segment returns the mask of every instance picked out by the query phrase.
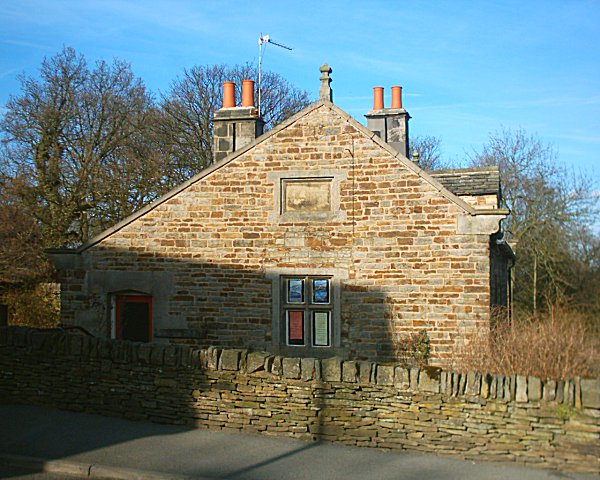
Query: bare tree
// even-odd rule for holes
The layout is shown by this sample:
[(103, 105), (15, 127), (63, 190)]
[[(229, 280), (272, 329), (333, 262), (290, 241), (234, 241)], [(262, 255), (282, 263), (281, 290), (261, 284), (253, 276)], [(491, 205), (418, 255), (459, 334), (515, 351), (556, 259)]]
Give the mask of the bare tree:
[[(231, 67), (222, 66), (194, 67), (173, 83), (170, 91), (157, 106), (139, 78), (135, 77), (127, 63), (115, 59), (111, 64), (101, 60), (90, 69), (84, 58), (71, 48), (64, 48), (60, 53), (42, 62), (39, 78), (21, 76), (21, 94), (10, 97), (0, 124), (2, 146), (0, 172), (6, 177), (22, 179), (13, 185), (23, 207), (38, 222), (45, 246), (77, 245), (135, 211), (210, 164), (212, 159), (212, 120), (214, 112), (220, 106), (223, 80), (234, 80), (240, 88), (242, 79), (256, 77), (256, 70), (250, 65)], [(263, 76), (262, 93), (264, 118), (268, 129), (308, 104), (308, 94), (292, 86), (277, 74), (267, 72)]]
[(426, 170), (437, 170), (451, 168), (449, 163), (442, 158), (441, 149), (441, 139), (437, 137), (428, 135), (420, 135), (410, 139), (411, 155), (418, 154), (418, 163), (420, 167)]
[(567, 293), (571, 299), (573, 305), (578, 309), (587, 313), (596, 318), (597, 333), (600, 334), (600, 236), (587, 226), (582, 226), (571, 234), (571, 250), (568, 265), (569, 276), (572, 280)]
[[(229, 67), (224, 65), (204, 66), (197, 66), (185, 71), (182, 76), (173, 82), (170, 89), (163, 97), (161, 103), (163, 118), (159, 128), (159, 137), (168, 155), (170, 180), (174, 184), (183, 181), (212, 163), (212, 120), (215, 110), (219, 109), (222, 103), (222, 85), (224, 81), (235, 81), (237, 98), (241, 98), (241, 84), (243, 79), (257, 79), (256, 67), (248, 65)], [(296, 113), (310, 103), (308, 93), (293, 86), (279, 75), (271, 72), (263, 72), (261, 90), (261, 111), (267, 130)]]
[(161, 173), (157, 154), (149, 143), (149, 127), (156, 115), (152, 100), (141, 81), (134, 77), (128, 64), (115, 60), (111, 65), (101, 60), (90, 71), (84, 58), (69, 47), (58, 54), (43, 61), (39, 78), (21, 76), (21, 95), (10, 97), (0, 124), (3, 147), (3, 170), (5, 174), (27, 180), (19, 183), (18, 196), (40, 225), (45, 244), (51, 246), (80, 243), (156, 197)]
[(471, 157), (471, 164), (475, 166), (497, 165), (500, 169), (503, 199), (504, 205), (512, 211), (504, 226), (507, 237), (516, 247), (517, 254), (515, 296), (520, 305), (535, 312), (544, 302), (551, 303), (572, 291), (576, 282), (571, 267), (574, 257), (575, 233), (591, 223), (598, 211), (598, 203), (592, 194), (592, 181), (584, 175), (573, 172), (557, 161), (554, 148), (522, 130), (503, 130), (492, 135), (482, 150)]

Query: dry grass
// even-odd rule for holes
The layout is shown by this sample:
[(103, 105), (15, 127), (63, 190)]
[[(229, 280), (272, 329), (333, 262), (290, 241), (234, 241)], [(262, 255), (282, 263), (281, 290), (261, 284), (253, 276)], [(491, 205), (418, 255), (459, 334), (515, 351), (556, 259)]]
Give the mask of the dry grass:
[(527, 317), (513, 321), (512, 325), (505, 320), (497, 322), (490, 335), (482, 335), (471, 340), (456, 356), (455, 368), (504, 375), (512, 374), (533, 375), (541, 378), (560, 379), (572, 378), (576, 376), (587, 377), (600, 377), (600, 334), (597, 320), (595, 325), (579, 313), (560, 308), (553, 308), (550, 313), (535, 317)]

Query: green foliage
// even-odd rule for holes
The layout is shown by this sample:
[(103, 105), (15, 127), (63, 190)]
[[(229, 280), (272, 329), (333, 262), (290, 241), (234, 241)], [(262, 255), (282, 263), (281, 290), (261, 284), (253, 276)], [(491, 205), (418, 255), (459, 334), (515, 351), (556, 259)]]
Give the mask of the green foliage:
[(558, 405), (556, 408), (556, 415), (559, 420), (563, 420), (564, 421), (568, 420), (573, 417), (576, 413), (575, 409), (573, 407), (566, 405)]

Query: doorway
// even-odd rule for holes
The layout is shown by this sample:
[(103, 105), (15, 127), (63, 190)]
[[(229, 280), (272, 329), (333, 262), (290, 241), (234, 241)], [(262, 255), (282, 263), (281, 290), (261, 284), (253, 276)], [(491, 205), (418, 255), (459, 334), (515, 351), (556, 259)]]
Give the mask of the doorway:
[(139, 342), (148, 342), (152, 341), (152, 297), (148, 295), (116, 295), (116, 328), (115, 335), (117, 339)]

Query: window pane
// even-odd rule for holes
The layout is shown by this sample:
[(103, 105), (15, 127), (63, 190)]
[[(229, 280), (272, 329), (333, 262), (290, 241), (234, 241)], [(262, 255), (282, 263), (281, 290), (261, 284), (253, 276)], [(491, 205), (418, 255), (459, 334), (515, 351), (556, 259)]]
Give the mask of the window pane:
[(313, 279), (312, 282), (312, 289), (313, 303), (327, 304), (330, 302), (329, 295), (329, 279)]
[(287, 303), (304, 303), (304, 279), (288, 279), (287, 299)]
[(289, 345), (299, 345), (303, 346), (305, 344), (304, 337), (304, 311), (287, 311), (288, 335), (288, 341)]
[(313, 312), (313, 342), (314, 346), (330, 346), (330, 312)]

